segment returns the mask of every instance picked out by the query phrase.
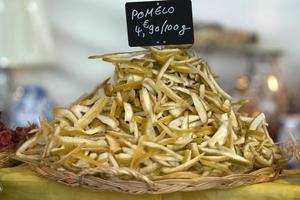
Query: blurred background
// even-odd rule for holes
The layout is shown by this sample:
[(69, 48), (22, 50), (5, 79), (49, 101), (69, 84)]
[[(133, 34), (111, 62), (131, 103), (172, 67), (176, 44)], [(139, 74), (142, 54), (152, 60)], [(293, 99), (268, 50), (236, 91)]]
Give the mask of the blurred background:
[[(88, 60), (87, 56), (112, 52), (134, 50), (128, 46), (125, 13), (125, 0), (102, 1), (94, 0), (0, 0), (0, 110), (12, 126), (38, 121), (38, 115), (51, 120), (51, 107), (56, 106), (66, 106), (83, 93), (92, 90), (95, 85), (113, 74), (113, 66), (97, 60)], [(298, 20), (300, 16), (300, 0), (228, 0), (222, 3), (218, 0), (192, 0), (193, 8), (195, 39), (194, 50), (208, 61), (212, 70), (220, 76), (219, 82), (235, 99), (248, 98), (251, 102), (242, 109), (254, 116), (260, 110), (267, 114), (270, 124), (270, 131), (273, 138), (279, 141), (284, 141), (291, 130), (296, 136), (300, 129), (300, 102), (298, 97), (300, 93), (300, 59), (298, 55), (300, 51), (300, 28)]]

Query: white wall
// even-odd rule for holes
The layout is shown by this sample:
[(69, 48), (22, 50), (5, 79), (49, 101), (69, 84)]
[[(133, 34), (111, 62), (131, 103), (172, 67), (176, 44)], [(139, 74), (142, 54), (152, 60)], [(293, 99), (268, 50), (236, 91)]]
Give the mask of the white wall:
[[(47, 17), (54, 37), (56, 48), (57, 63), (54, 70), (24, 71), (16, 72), (16, 79), (19, 84), (30, 83), (36, 83), (44, 85), (49, 91), (59, 105), (66, 105), (78, 96), (83, 92), (91, 89), (100, 81), (112, 74), (113, 70), (112, 66), (99, 61), (86, 59), (89, 55), (100, 54), (110, 52), (128, 50), (127, 39), (125, 15), (125, 0), (50, 0), (45, 0), (45, 8)], [(224, 1), (218, 0), (192, 0), (193, 4), (193, 14), (195, 20), (199, 20), (216, 21), (222, 23), (228, 27), (256, 31), (260, 36), (262, 44), (266, 46), (283, 48), (285, 53), (280, 62), (284, 78), (293, 86), (300, 85), (298, 75), (300, 71), (300, 57), (298, 57), (300, 50), (300, 28), (298, 20), (300, 19), (300, 0), (228, 0)], [(207, 57), (214, 70), (220, 74), (227, 88), (231, 88), (234, 79), (245, 70), (245, 61), (243, 58), (229, 57), (222, 55), (211, 55)]]

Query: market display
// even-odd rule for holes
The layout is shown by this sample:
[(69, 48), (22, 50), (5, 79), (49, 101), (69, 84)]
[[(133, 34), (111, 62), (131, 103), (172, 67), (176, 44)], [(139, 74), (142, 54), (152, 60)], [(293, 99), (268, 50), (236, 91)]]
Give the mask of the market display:
[(277, 147), (269, 136), (264, 114), (260, 113), (254, 118), (238, 112), (239, 107), (243, 104), (243, 100), (234, 104), (230, 95), (221, 88), (215, 80), (219, 77), (211, 72), (206, 62), (201, 58), (194, 54), (189, 53), (188, 48), (166, 47), (161, 49), (153, 47), (140, 51), (93, 56), (90, 58), (100, 58), (115, 65), (114, 81), (110, 83), (107, 79), (90, 94), (85, 94), (67, 108), (58, 108), (54, 109), (55, 120), (50, 122), (41, 121), (41, 128), (37, 130), (35, 136), (23, 144), (16, 153), (19, 159), (31, 163), (42, 163), (50, 166), (60, 171), (68, 171), (79, 173), (87, 169), (103, 167), (128, 167), (141, 173), (153, 180), (175, 178), (191, 178), (203, 176), (221, 176), (234, 173), (245, 173), (260, 168), (273, 166), (284, 160)]

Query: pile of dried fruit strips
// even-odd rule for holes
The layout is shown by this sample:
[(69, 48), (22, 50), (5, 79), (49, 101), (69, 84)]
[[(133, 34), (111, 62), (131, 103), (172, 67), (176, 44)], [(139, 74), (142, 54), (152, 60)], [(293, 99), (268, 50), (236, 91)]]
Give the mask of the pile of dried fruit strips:
[(58, 169), (78, 173), (90, 168), (103, 167), (130, 167), (147, 176), (153, 180), (169, 178), (190, 178), (204, 176), (221, 176), (232, 173), (245, 173), (255, 169), (274, 165), (283, 159), (278, 148), (269, 136), (264, 114), (262, 113), (253, 118), (237, 111), (243, 102), (233, 103), (230, 95), (223, 91), (216, 81), (217, 76), (211, 72), (207, 64), (203, 59), (189, 53), (187, 48), (165, 47), (161, 49), (151, 47), (141, 51), (124, 53), (108, 54), (91, 58), (101, 58), (105, 61), (111, 62), (115, 67), (114, 81), (110, 84), (108, 79), (89, 94), (85, 94), (79, 99), (67, 108), (58, 108), (54, 110), (55, 120), (50, 122), (42, 121), (41, 126), (34, 137), (22, 145), (16, 153), (19, 158), (30, 163), (38, 163), (42, 162)]

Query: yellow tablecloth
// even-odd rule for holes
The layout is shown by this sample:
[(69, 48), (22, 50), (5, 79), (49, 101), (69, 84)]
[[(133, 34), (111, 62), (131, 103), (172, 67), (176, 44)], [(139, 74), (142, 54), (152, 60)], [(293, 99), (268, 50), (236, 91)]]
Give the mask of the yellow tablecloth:
[(243, 199), (252, 200), (279, 199), (283, 199), (287, 200), (292, 199), (296, 199), (300, 200), (300, 170), (289, 170), (284, 172), (284, 176), (274, 182), (257, 184), (228, 190), (210, 190), (194, 192), (180, 192), (162, 195), (131, 195), (112, 192), (94, 192), (78, 187), (73, 188), (51, 181), (36, 176), (26, 165), (24, 165), (13, 168), (0, 169), (0, 183), (3, 187), (3, 190), (0, 194), (0, 200), (103, 200), (120, 200), (134, 199), (149, 200), (186, 200), (219, 200), (228, 199), (232, 200)]

